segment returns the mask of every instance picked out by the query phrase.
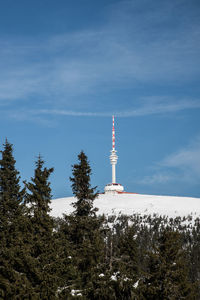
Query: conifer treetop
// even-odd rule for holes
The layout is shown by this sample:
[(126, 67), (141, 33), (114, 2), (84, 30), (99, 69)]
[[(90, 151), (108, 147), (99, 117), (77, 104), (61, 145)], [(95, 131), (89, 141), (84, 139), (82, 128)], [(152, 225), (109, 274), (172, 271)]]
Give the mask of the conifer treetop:
[(96, 192), (95, 191), (97, 187), (92, 188), (90, 182), (91, 170), (87, 157), (83, 151), (82, 150), (78, 156), (78, 159), (79, 163), (72, 166), (72, 171), (73, 177), (70, 177), (70, 181), (72, 182), (72, 185), (71, 185), (73, 193), (77, 199), (77, 202), (73, 203), (73, 207), (75, 208), (75, 214), (78, 216), (88, 216), (94, 213), (97, 209), (93, 210), (93, 200), (97, 197), (98, 193)]
[(40, 154), (39, 154), (35, 164), (36, 167), (34, 173), (34, 177), (31, 178), (31, 182), (25, 184), (28, 189), (31, 193), (27, 196), (26, 202), (32, 204), (32, 208), (37, 207), (37, 211), (39, 209), (40, 211), (44, 213), (48, 213), (50, 210), (49, 206), (51, 199), (51, 193), (50, 182), (48, 181), (49, 177), (54, 170), (53, 168), (49, 168), (43, 167), (44, 163), (44, 162)]
[(15, 217), (22, 212), (20, 212), (21, 208), (20, 204), (22, 203), (24, 194), (24, 189), (21, 190), (20, 183), (20, 179), (19, 172), (16, 170), (15, 165), (16, 162), (13, 156), (13, 145), (9, 143), (7, 139), (6, 139), (4, 144), (3, 145), (4, 148), (2, 152), (1, 150), (2, 157), (0, 161), (0, 191), (1, 205), (1, 209), (2, 213), (4, 210), (4, 215), (6, 214), (14, 218), (15, 213)]

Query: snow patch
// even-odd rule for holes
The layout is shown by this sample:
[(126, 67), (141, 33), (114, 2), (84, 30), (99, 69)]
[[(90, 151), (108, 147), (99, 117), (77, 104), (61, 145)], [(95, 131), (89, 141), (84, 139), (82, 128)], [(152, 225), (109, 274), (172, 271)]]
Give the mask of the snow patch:
[(71, 291), (71, 295), (74, 296), (82, 296), (82, 292), (81, 294), (80, 290), (76, 290), (72, 289)]
[(135, 288), (137, 288), (139, 283), (139, 280), (136, 282), (135, 283), (133, 286)]
[[(112, 195), (108, 194), (100, 194), (94, 201), (94, 207), (97, 207), (99, 209), (97, 213), (101, 215), (103, 214), (107, 216), (114, 215), (112, 214), (118, 215), (122, 214), (129, 215), (137, 214), (144, 215), (151, 215), (166, 216), (174, 218), (178, 216), (182, 217), (186, 217), (191, 214), (196, 216), (196, 217), (200, 216), (200, 198), (169, 196), (146, 195), (138, 194), (122, 194), (124, 193)], [(52, 200), (50, 205), (51, 211), (51, 215), (54, 217), (61, 217), (65, 214), (69, 214), (73, 212), (74, 209), (71, 204), (77, 200), (73, 197), (68, 197), (66, 198), (61, 198)]]

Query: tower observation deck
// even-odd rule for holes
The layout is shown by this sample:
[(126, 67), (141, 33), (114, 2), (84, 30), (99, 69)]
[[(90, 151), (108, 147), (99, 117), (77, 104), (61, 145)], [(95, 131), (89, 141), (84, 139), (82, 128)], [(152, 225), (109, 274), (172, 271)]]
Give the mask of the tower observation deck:
[(112, 118), (113, 122), (112, 131), (112, 148), (110, 158), (110, 162), (112, 166), (112, 183), (106, 185), (104, 189), (105, 193), (113, 193), (122, 192), (124, 191), (124, 187), (121, 184), (117, 183), (116, 182), (116, 166), (118, 158), (117, 153), (116, 155), (117, 151), (115, 149), (115, 132), (114, 119), (114, 115)]

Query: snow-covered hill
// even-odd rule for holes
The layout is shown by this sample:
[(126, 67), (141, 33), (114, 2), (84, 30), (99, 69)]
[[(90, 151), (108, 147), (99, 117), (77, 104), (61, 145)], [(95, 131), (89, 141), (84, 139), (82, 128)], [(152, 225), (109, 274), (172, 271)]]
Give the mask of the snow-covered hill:
[[(120, 213), (130, 215), (134, 213), (137, 213), (142, 215), (147, 214), (152, 214), (163, 215), (171, 217), (181, 216), (182, 217), (191, 214), (195, 217), (200, 217), (200, 198), (183, 197), (171, 196), (164, 196), (148, 195), (125, 193), (119, 194), (100, 194), (94, 202), (94, 207), (97, 207), (99, 209), (98, 213), (107, 215), (118, 214)], [(69, 197), (65, 198), (55, 199), (51, 201), (51, 215), (55, 217), (62, 217), (63, 213), (69, 214), (74, 210), (71, 203), (76, 201), (74, 197)]]

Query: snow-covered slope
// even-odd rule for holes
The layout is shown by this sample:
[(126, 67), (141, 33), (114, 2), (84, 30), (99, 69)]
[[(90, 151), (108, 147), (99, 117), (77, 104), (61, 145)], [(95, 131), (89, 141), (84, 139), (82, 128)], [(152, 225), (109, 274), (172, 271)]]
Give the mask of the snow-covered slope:
[[(99, 209), (98, 213), (107, 215), (118, 214), (120, 213), (130, 215), (134, 213), (143, 214), (150, 214), (165, 215), (171, 217), (182, 216), (187, 216), (191, 214), (195, 217), (200, 217), (200, 198), (169, 196), (144, 195), (140, 194), (121, 193), (123, 194), (100, 194), (94, 202), (94, 207), (97, 207)], [(74, 210), (71, 203), (76, 201), (74, 197), (69, 197), (65, 198), (55, 199), (51, 201), (51, 215), (55, 217), (62, 217), (62, 213), (69, 214)]]

